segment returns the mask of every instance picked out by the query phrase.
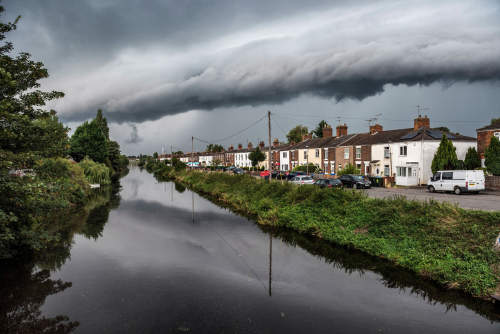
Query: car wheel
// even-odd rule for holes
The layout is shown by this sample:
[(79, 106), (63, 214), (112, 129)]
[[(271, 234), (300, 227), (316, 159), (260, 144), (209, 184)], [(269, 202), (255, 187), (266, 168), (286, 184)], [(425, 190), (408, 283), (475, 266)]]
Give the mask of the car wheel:
[(460, 195), (461, 193), (461, 191), (460, 187), (456, 186), (458, 187), (455, 187), (454, 192), (456, 195)]
[(429, 186), (428, 188), (429, 192), (434, 193), (435, 191), (435, 190), (434, 186)]

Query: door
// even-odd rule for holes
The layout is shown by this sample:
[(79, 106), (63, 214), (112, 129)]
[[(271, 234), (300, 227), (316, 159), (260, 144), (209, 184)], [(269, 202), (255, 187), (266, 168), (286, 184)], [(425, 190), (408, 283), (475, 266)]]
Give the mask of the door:
[(453, 173), (454, 172), (443, 172), (442, 175), (441, 179), (442, 190), (445, 191), (452, 191), (454, 190)]
[(435, 190), (442, 190), (441, 177), (441, 172), (436, 172), (433, 176), (431, 182), (432, 180), (432, 185), (434, 186)]

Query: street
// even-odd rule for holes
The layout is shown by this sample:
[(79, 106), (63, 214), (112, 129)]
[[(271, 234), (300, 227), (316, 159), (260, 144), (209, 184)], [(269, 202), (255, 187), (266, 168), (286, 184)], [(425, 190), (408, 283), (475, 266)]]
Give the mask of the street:
[(467, 194), (457, 195), (450, 193), (430, 193), (424, 188), (419, 189), (391, 188), (373, 188), (365, 190), (365, 191), (368, 196), (374, 198), (384, 198), (396, 196), (404, 196), (408, 199), (415, 200), (419, 200), (423, 201), (432, 199), (444, 202), (456, 203), (460, 207), (466, 209), (472, 209), (490, 211), (500, 211), (500, 194), (492, 192), (482, 192), (478, 194)]

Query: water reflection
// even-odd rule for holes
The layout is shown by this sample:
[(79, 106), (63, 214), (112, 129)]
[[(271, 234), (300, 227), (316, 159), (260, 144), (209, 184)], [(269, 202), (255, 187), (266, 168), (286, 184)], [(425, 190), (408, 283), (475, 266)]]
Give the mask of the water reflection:
[(51, 278), (51, 273), (60, 269), (70, 257), (74, 236), (80, 234), (95, 240), (101, 236), (104, 226), (108, 219), (110, 210), (119, 206), (119, 182), (112, 186), (104, 187), (93, 192), (87, 205), (83, 208), (53, 222), (54, 228), (59, 230), (60, 240), (50, 249), (34, 256), (2, 262), (0, 272), (0, 333), (69, 333), (73, 331), (80, 325), (78, 321), (74, 321), (65, 315), (58, 315), (51, 317), (43, 316), (41, 308), (49, 296), (58, 294), (72, 287), (72, 282)]

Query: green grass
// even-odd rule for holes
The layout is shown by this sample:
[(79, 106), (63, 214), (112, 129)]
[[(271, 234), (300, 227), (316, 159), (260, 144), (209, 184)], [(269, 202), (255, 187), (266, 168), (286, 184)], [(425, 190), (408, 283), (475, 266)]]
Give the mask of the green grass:
[(221, 173), (208, 173), (185, 171), (174, 171), (170, 168), (153, 164), (147, 169), (160, 179), (175, 178), (195, 191), (210, 195), (237, 211), (254, 216), (259, 224), (285, 227), (339, 244), (361, 250), (371, 255), (387, 259), (400, 266), (438, 282), (449, 288), (458, 289), (477, 297), (486, 297), (492, 294), (500, 283), (500, 254), (493, 249), (493, 244), (500, 231), (500, 212), (489, 212), (465, 210), (446, 203), (413, 201), (398, 197), (391, 199), (376, 199), (368, 198), (360, 192), (336, 189), (322, 189), (312, 186), (297, 186), (287, 183), (267, 182), (245, 175), (238, 176)]

